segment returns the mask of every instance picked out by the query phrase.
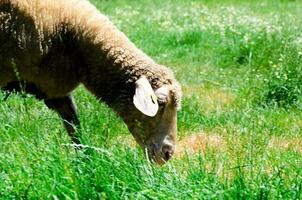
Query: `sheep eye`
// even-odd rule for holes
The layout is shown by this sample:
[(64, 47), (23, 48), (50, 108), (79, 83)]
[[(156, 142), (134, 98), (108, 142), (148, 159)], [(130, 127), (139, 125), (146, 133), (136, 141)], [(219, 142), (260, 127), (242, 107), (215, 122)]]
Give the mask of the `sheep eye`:
[(164, 106), (166, 104), (166, 100), (164, 99), (158, 98), (157, 102), (158, 100), (158, 103), (159, 106)]

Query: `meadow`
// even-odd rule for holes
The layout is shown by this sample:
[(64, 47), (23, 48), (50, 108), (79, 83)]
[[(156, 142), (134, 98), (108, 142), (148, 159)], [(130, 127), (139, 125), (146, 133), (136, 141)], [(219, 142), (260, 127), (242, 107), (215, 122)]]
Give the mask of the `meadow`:
[(249, 1), (231, 0), (146, 0), (142, 1), (126, 0), (90, 0), (101, 12), (105, 14), (140, 48), (158, 62), (172, 68), (183, 89), (183, 104), (178, 116), (178, 138), (176, 155), (165, 166), (157, 166), (146, 161), (143, 151), (137, 146), (123, 122), (105, 105), (99, 102), (81, 86), (74, 93), (82, 126), (82, 143), (86, 145), (83, 151), (77, 153), (70, 144), (70, 140), (58, 116), (47, 108), (42, 102), (29, 95), (19, 94), (10, 95), (8, 99), (4, 101), (5, 94), (0, 92), (0, 199), (302, 199), (302, 29), (302, 2), (298, 0), (253, 0)]

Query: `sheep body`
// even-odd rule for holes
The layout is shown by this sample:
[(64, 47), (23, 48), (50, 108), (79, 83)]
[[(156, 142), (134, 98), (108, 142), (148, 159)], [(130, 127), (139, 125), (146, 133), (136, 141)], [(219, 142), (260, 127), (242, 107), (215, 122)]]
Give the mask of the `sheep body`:
[[(134, 93), (135, 82), (142, 76), (146, 77), (154, 90), (166, 85), (173, 85), (171, 92), (174, 107), (180, 107), (181, 94), (180, 87), (169, 69), (157, 64), (140, 50), (102, 14), (87, 0), (64, 0), (60, 1), (46, 0), (0, 0), (0, 87), (10, 90), (17, 89), (17, 83), (21, 82), (28, 85), (27, 92), (34, 94), (45, 101), (54, 99), (58, 102), (62, 102), (62, 97), (68, 96), (81, 83), (91, 92), (114, 109), (121, 116), (128, 114)], [(51, 108), (57, 103), (45, 103)], [(65, 109), (61, 117), (66, 115), (68, 109)]]
[[(0, 60), (1, 66), (0, 71), (6, 78), (1, 77), (0, 82), (0, 87), (16, 79), (14, 70), (12, 70), (12, 62), (14, 62), (17, 69), (24, 80), (33, 83), (44, 93), (46, 98), (53, 98), (62, 96), (70, 92), (82, 81), (93, 93), (97, 92), (99, 98), (112, 100), (109, 96), (115, 96), (114, 83), (119, 82), (120, 74), (126, 75), (127, 82), (135, 82), (142, 74), (146, 75), (151, 82), (153, 87), (157, 88), (166, 83), (171, 83), (174, 79), (172, 74), (169, 70), (158, 65), (133, 45), (124, 34), (119, 31), (111, 22), (86, 0), (72, 0), (58, 1), (46, 0), (42, 1), (38, 0), (1, 0), (0, 4), (1, 8), (1, 33), (1, 37), (5, 41), (1, 41), (0, 46), (1, 55)], [(91, 88), (96, 85), (102, 86), (95, 91)], [(56, 86), (60, 83), (60, 87)]]

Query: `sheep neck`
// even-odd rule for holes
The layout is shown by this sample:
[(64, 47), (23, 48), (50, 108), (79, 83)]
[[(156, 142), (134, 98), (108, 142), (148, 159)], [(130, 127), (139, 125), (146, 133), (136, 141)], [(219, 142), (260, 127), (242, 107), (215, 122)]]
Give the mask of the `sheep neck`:
[(172, 82), (172, 76), (167, 76), (167, 69), (157, 64), (150, 58), (140, 50), (122, 33), (115, 28), (115, 26), (103, 25), (105, 26), (92, 27), (95, 34), (91, 34), (92, 30), (86, 30), (86, 37), (84, 37), (82, 42), (83, 46), (80, 48), (83, 52), (84, 58), (86, 65), (84, 71), (84, 75), (83, 82), (86, 87), (100, 99), (104, 101), (109, 105), (113, 107), (125, 101), (129, 104), (132, 99), (135, 89), (133, 83), (143, 75), (148, 78), (153, 88), (157, 88), (164, 84), (168, 84)]

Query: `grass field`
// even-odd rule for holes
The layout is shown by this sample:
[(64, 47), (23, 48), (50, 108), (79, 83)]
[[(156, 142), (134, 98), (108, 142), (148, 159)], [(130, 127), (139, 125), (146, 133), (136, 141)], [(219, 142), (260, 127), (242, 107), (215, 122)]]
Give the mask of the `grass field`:
[(2, 100), (5, 94), (0, 94), (0, 199), (302, 199), (302, 19), (302, 2), (298, 0), (253, 0), (249, 1), (227, 0), (173, 1), (149, 0), (142, 1), (126, 0), (90, 0), (116, 24), (139, 47), (157, 61), (172, 68), (182, 85), (184, 94), (183, 105), (178, 117), (178, 143), (176, 156), (164, 166), (160, 167), (148, 163), (144, 157), (141, 149), (135, 145), (132, 137), (121, 120), (117, 118), (109, 108), (100, 103), (81, 86), (74, 92), (82, 125), (82, 141), (86, 145), (85, 152), (76, 153), (70, 145), (70, 140), (57, 115), (31, 96), (24, 98), (19, 95), (11, 95), (6, 102)]

